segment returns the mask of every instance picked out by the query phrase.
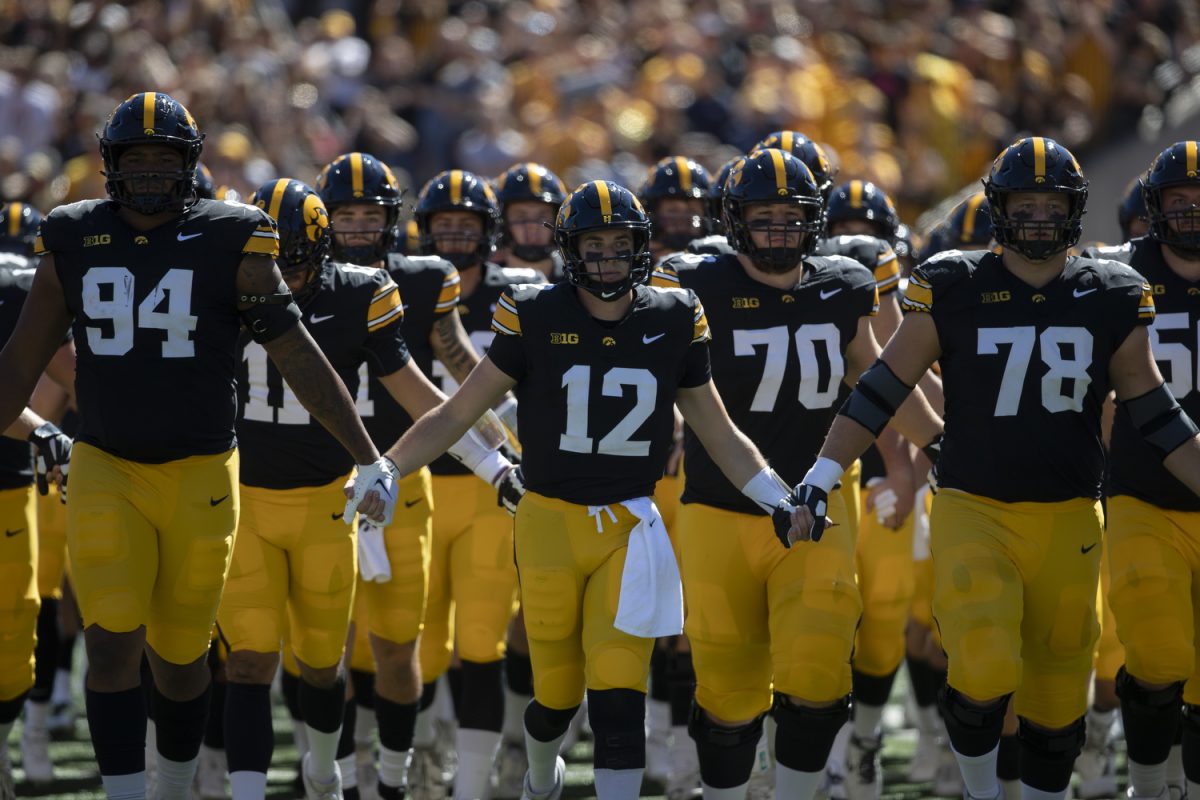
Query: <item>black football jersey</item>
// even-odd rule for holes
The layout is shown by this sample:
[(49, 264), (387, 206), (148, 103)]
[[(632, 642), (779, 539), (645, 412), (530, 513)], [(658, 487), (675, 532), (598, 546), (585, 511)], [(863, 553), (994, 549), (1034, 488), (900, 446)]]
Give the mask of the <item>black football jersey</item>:
[[(545, 277), (535, 269), (502, 267), (487, 261), (479, 268), (484, 270), (480, 282), (469, 296), (460, 296), (458, 306), (461, 321), (477, 354), (482, 357), (491, 346), (494, 334), (491, 323), (501, 294), (512, 284), (545, 284)], [(459, 462), (448, 455), (443, 455), (430, 464), (431, 472), (436, 475), (467, 475), (472, 473)], [(458, 383), (440, 361), (433, 360), (431, 376), (445, 394), (451, 395), (458, 389)]]
[(673, 407), (677, 388), (699, 387), (709, 380), (708, 324), (701, 304), (692, 291), (636, 286), (632, 308), (623, 319), (610, 323), (594, 319), (583, 306), (573, 285), (517, 285), (499, 299), (493, 322), (497, 334), (487, 357), (515, 380), (522, 449), (522, 468), (528, 490), (582, 505), (606, 505), (652, 494), (673, 442)]
[[(306, 411), (269, 358), (266, 350), (247, 335), (243, 335), (238, 389), (239, 405), (237, 428), (241, 456), (240, 481), (246, 485), (271, 489), (287, 489), (328, 484), (353, 469), (354, 460), (333, 435)], [(303, 305), (303, 323), (353, 397), (360, 397), (360, 367), (365, 364), (372, 375), (388, 375), (406, 366), (410, 357), (400, 328), (404, 313), (400, 292), (386, 270), (329, 262), (319, 277), (320, 286)]]
[[(31, 287), (35, 271), (34, 264), (28, 259), (18, 254), (0, 253), (0, 347), (7, 343), (15, 328), (18, 317)], [(30, 485), (33, 481), (31, 446), (26, 442), (0, 436), (0, 490), (20, 488)]]
[(735, 254), (736, 250), (730, 245), (726, 236), (718, 234), (714, 234), (693, 240), (687, 245), (686, 251), (691, 254), (698, 255), (716, 255)]
[(1133, 247), (1130, 241), (1123, 244), (1107, 246), (1100, 245), (1084, 248), (1081, 252), (1082, 257), (1116, 261), (1130, 265), (1133, 252)]
[[(1182, 278), (1167, 265), (1159, 243), (1145, 236), (1126, 245), (1130, 253), (1129, 265), (1148, 280), (1153, 294), (1155, 313), (1149, 336), (1154, 357), (1168, 387), (1188, 415), (1194, 420), (1200, 419), (1200, 282), (1190, 282)], [(1129, 495), (1165, 509), (1200, 512), (1200, 499), (1163, 466), (1161, 455), (1146, 443), (1134, 425), (1126, 408), (1118, 402), (1110, 445), (1110, 495)]]
[(895, 253), (890, 245), (882, 239), (865, 235), (841, 235), (819, 239), (813, 255), (823, 256), (834, 255), (843, 256), (854, 260), (873, 272), (880, 294), (884, 295), (895, 291), (899, 288), (900, 278), (900, 265)]
[[(878, 296), (874, 274), (856, 261), (838, 256), (806, 258), (801, 283), (789, 290), (781, 290), (756, 281), (748, 275), (735, 255), (701, 256), (683, 254), (668, 260), (654, 274), (655, 285), (673, 285), (694, 291), (706, 311), (712, 332), (710, 349), (712, 377), (734, 424), (745, 433), (789, 485), (798, 483), (815, 460), (845, 388), (846, 348), (856, 335), (860, 319), (878, 312)], [(685, 427), (685, 485), (681, 500), (752, 514), (764, 512), (727, 479), (692, 431)]]
[[(404, 338), (413, 361), (426, 376), (431, 375), (434, 358), (430, 338), (435, 321), (456, 309), (459, 298), (459, 274), (450, 262), (435, 256), (407, 256), (392, 252), (386, 259), (386, 270), (398, 287), (403, 302)], [(358, 396), (359, 413), (376, 446), (382, 451), (392, 446), (412, 424), (412, 418), (377, 379), (369, 376), (365, 363), (360, 369)]]
[(1105, 457), (1100, 436), (1101, 407), (1110, 389), (1108, 367), (1112, 355), (1135, 327), (1153, 322), (1155, 311), (1150, 288), (1136, 271), (1118, 262), (1069, 257), (1060, 276), (1036, 290), (1007, 271), (1000, 255), (987, 251), (962, 252), (951, 249), (919, 265), (910, 276), (902, 302), (905, 312), (931, 313), (943, 352), (939, 360), (945, 396), (945, 433), (938, 468), (940, 485), (1007, 502), (1029, 501), (1050, 502), (1101, 496)]
[(43, 220), (34, 246), (37, 254), (51, 253), (69, 311), (74, 315), (73, 332), (76, 345), (76, 394), (81, 419), (77, 438), (119, 457), (144, 463), (160, 463), (190, 456), (224, 452), (235, 445), (237, 343), (241, 327), (237, 304), (236, 273), (246, 254), (278, 255), (278, 239), (274, 221), (260, 208), (229, 201), (200, 200), (177, 217), (149, 231), (138, 231), (122, 220), (113, 201), (90, 200), (56, 208)]

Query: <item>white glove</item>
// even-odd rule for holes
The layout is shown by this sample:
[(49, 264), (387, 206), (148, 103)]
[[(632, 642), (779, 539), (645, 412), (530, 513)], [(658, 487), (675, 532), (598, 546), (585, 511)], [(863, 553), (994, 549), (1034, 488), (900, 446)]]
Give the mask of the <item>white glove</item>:
[(382, 526), (390, 525), (397, 497), (395, 484), (396, 473), (394, 464), (386, 456), (369, 465), (358, 465), (356, 475), (352, 477), (349, 484), (352, 488), (354, 494), (347, 501), (342, 520), (347, 524), (351, 524), (358, 509), (369, 491), (373, 490), (377, 492), (385, 505), (382, 515), (370, 518), (373, 523)]

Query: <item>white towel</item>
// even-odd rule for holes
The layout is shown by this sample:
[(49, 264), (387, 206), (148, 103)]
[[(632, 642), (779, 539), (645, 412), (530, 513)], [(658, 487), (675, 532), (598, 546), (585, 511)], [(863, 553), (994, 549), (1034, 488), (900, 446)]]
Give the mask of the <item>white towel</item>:
[[(618, 606), (614, 624), (617, 629), (638, 637), (654, 638), (681, 634), (683, 627), (683, 599), (679, 569), (661, 515), (650, 497), (641, 497), (621, 503), (639, 521), (630, 532)], [(615, 522), (615, 517), (607, 506), (589, 507), (589, 514), (595, 516), (599, 531), (602, 525), (600, 511), (606, 511)]]
[(392, 577), (390, 564), (387, 554), (384, 539), (384, 529), (371, 523), (362, 515), (358, 515), (358, 545), (359, 567), (360, 575), (364, 581), (383, 583), (389, 582)]

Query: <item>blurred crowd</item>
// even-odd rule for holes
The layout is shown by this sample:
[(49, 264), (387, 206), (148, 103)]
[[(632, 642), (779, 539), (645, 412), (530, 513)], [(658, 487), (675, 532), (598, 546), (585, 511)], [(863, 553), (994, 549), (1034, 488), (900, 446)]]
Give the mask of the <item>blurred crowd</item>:
[(681, 152), (714, 169), (773, 130), (795, 129), (828, 146), (844, 177), (872, 179), (893, 196), (907, 220), (977, 178), (1003, 146), (1024, 132), (1053, 137), (1078, 154), (1099, 142), (1129, 135), (1146, 115), (1164, 107), (1174, 93), (1200, 85), (1200, 5), (1193, 0), (465, 0), (140, 0), (134, 1), (0, 0), (0, 198), (29, 201), (41, 208), (104, 194), (95, 135), (116, 103), (138, 90), (166, 91), (187, 105), (207, 136), (203, 157), (217, 184), (245, 193), (278, 174), (313, 182), (319, 166), (348, 149), (371, 152), (392, 166), (403, 184), (416, 187), (442, 168), (459, 167), (492, 177), (516, 161), (540, 160), (573, 185), (586, 178), (610, 177), (635, 188), (658, 157)]

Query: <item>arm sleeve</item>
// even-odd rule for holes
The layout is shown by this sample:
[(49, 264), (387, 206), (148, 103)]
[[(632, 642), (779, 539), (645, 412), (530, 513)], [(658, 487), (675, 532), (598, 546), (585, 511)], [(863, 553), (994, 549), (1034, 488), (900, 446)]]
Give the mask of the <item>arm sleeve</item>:
[(527, 364), (522, 338), (518, 307), (512, 298), (510, 291), (505, 291), (498, 300), (491, 327), (496, 334), (485, 356), (489, 359), (500, 369), (515, 380), (520, 380), (526, 374)]

